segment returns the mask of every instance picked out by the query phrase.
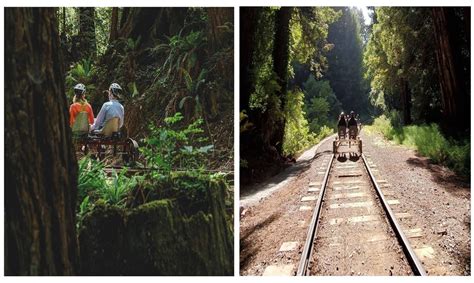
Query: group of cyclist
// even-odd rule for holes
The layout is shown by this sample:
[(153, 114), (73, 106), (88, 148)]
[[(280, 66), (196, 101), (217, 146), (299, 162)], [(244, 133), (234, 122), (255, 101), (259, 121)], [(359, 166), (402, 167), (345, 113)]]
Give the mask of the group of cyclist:
[(356, 136), (359, 131), (360, 133), (361, 125), (358, 113), (357, 116), (354, 111), (351, 111), (349, 115), (345, 115), (343, 111), (339, 116), (338, 123), (338, 125), (337, 123), (339, 135), (346, 135), (346, 130), (347, 128), (352, 129), (356, 129)]
[(94, 134), (101, 134), (104, 128), (110, 120), (115, 120), (114, 121), (118, 120), (118, 130), (123, 126), (124, 118), (124, 107), (119, 101), (122, 97), (122, 89), (118, 83), (111, 83), (107, 92), (109, 101), (105, 102), (102, 106), (96, 118), (94, 118), (93, 110), (91, 106), (87, 101), (85, 97), (86, 92), (86, 88), (84, 84), (80, 83), (74, 86), (74, 93), (73, 102), (70, 107), (69, 111), (70, 115), (70, 125), (72, 128), (73, 134), (82, 135), (91, 133)]

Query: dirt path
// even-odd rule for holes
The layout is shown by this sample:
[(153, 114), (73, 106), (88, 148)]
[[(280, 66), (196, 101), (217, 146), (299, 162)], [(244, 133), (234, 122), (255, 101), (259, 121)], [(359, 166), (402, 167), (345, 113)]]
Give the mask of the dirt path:
[(423, 263), (429, 275), (470, 275), (471, 246), (470, 231), (470, 215), (471, 197), (469, 180), (463, 180), (457, 176), (450, 170), (442, 166), (431, 164), (427, 158), (419, 156), (414, 150), (384, 140), (382, 136), (375, 134), (368, 135), (363, 133), (362, 137), (365, 141), (365, 154), (370, 156), (373, 162), (378, 166), (379, 176), (386, 180), (386, 185), (391, 188), (391, 198), (399, 200), (399, 204), (391, 207), (397, 213), (407, 213), (399, 221), (406, 233), (414, 233), (415, 237), (410, 237), (409, 241)]
[[(429, 164), (426, 159), (417, 156), (413, 150), (385, 142), (380, 136), (363, 135), (365, 154), (371, 157), (379, 180), (389, 189), (387, 193), (395, 201), (391, 208), (400, 215), (400, 222), (426, 269), (429, 275), (470, 275), (470, 184), (463, 182), (447, 169), (439, 166)], [(321, 181), (325, 164), (332, 149), (331, 139), (320, 146), (315, 152), (314, 158), (309, 159), (299, 170), (294, 169), (293, 173), (288, 175), (292, 179), (275, 179), (274, 185), (268, 185), (264, 187), (267, 192), (264, 198), (257, 197), (252, 201), (245, 201), (241, 216), (240, 237), (241, 252), (240, 265), (242, 275), (293, 275), (296, 269), (312, 213), (311, 203), (301, 201), (307, 195), (310, 183)]]

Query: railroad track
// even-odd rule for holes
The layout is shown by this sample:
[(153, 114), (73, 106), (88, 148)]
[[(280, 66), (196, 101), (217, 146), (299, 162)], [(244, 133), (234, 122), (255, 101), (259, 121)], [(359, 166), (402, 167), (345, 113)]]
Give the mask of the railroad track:
[[(117, 172), (121, 171), (123, 169), (127, 169), (127, 175), (135, 175), (144, 174), (153, 171), (159, 171), (161, 170), (150, 168), (133, 167), (121, 166), (106, 166), (108, 167), (104, 167), (104, 171), (107, 175), (111, 175), (113, 171)], [(233, 184), (234, 176), (234, 171), (211, 170), (210, 170), (204, 170), (204, 172), (211, 173), (216, 173), (220, 172), (226, 174), (226, 179), (231, 182), (231, 186)], [(181, 170), (177, 169), (179, 170), (173, 170), (173, 172), (186, 172), (189, 170)]]
[(297, 271), (297, 276), (318, 275), (383, 275), (387, 270), (386, 266), (389, 265), (388, 273), (396, 275), (405, 275), (409, 274), (424, 276), (426, 272), (410, 245), (386, 199), (376, 181), (365, 156), (339, 160), (332, 153), (319, 190), (319, 195), (313, 213)]

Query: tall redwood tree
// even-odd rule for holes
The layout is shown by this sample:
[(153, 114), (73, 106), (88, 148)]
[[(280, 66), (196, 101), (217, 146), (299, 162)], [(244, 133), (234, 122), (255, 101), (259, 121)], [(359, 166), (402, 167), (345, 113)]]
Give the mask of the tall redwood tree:
[(54, 8), (5, 8), (5, 227), (5, 275), (71, 275), (77, 273), (77, 247), (75, 227), (75, 208), (77, 189), (77, 168), (68, 121), (63, 69), (55, 12)]

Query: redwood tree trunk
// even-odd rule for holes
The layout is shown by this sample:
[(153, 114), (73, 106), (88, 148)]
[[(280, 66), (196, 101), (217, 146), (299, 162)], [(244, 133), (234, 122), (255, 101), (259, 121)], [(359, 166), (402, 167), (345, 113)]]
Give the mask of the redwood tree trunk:
[(96, 52), (97, 48), (96, 48), (95, 25), (95, 11), (93, 7), (86, 7), (82, 8), (79, 8), (79, 43), (80, 53), (82, 58), (96, 57)]
[(432, 8), (432, 13), (435, 33), (434, 31), (436, 45), (435, 49), (442, 94), (443, 124), (444, 128), (448, 134), (452, 134), (469, 129), (470, 122), (469, 113), (469, 89), (466, 89), (461, 81), (463, 74), (463, 62), (461, 54), (461, 46), (456, 44), (457, 40), (455, 37), (458, 31), (457, 31), (453, 22), (455, 17), (453, 8), (445, 8), (439, 7), (437, 8)]
[(5, 175), (5, 275), (72, 275), (76, 273), (77, 251), (75, 224), (75, 209), (77, 185), (77, 166), (71, 138), (64, 84), (64, 74), (62, 66), (55, 12), (53, 8), (5, 8)]
[(246, 110), (247, 114), (250, 114), (249, 102), (251, 93), (253, 92), (255, 87), (252, 74), (253, 68), (253, 58), (255, 51), (255, 44), (258, 21), (262, 8), (250, 7), (241, 7), (240, 10), (240, 79), (240, 111)]
[(164, 7), (160, 8), (156, 7), (152, 8), (147, 8), (136, 7), (124, 9), (122, 17), (119, 36), (127, 38), (131, 38), (136, 40), (140, 37), (140, 46), (150, 46), (154, 44), (153, 39), (158, 38), (163, 40), (170, 36), (177, 34), (183, 26), (188, 8), (181, 7), (177, 8)]
[(113, 7), (112, 10), (111, 18), (110, 31), (109, 42), (112, 42), (117, 39), (118, 35), (118, 9), (117, 7)]
[(226, 45), (226, 40), (232, 40), (228, 37), (233, 37), (233, 32), (229, 32), (225, 29), (224, 25), (227, 23), (233, 23), (233, 8), (223, 7), (219, 7), (215, 8), (206, 8), (209, 21), (209, 34), (211, 49), (215, 51), (222, 47)]
[(412, 123), (411, 118), (411, 95), (408, 83), (405, 79), (400, 79), (401, 100), (403, 115), (403, 121), (404, 125), (409, 125)]
[[(275, 74), (279, 77), (277, 78), (280, 88), (276, 94), (280, 99), (281, 103), (280, 108), (282, 112), (285, 107), (287, 90), (288, 76), (289, 47), (290, 41), (290, 26), (289, 26), (293, 8), (289, 7), (282, 7), (276, 12), (274, 41), (273, 54), (273, 67)], [(276, 124), (272, 134), (268, 138), (271, 144), (275, 146), (278, 152), (282, 154), (284, 149), (282, 148), (284, 135), (285, 121), (283, 120)], [(264, 120), (268, 120), (265, 117)]]

